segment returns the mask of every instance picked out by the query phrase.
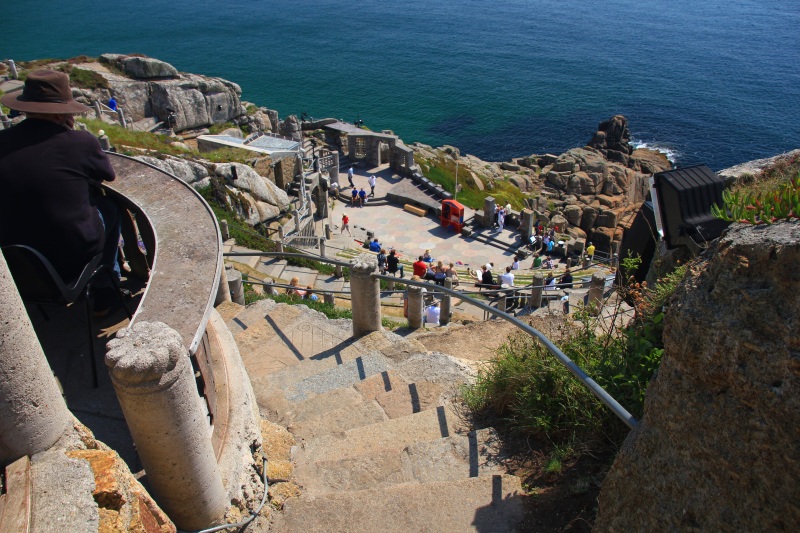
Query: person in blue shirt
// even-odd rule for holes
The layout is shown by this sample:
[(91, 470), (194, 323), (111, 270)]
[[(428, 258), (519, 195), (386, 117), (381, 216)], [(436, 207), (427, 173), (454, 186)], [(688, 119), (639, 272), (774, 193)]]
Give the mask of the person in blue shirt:
[(360, 206), (363, 207), (366, 197), (366, 193), (363, 187), (359, 190), (358, 195), (360, 203)]
[(369, 245), (369, 250), (378, 253), (381, 251), (381, 245), (376, 237)]
[(108, 102), (108, 106), (112, 111), (116, 111), (117, 109), (117, 103), (114, 97), (112, 96), (111, 96)]

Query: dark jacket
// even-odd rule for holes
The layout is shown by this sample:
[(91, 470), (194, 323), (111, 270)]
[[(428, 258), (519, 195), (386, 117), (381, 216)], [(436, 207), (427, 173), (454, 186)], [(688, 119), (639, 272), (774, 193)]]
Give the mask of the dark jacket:
[(9, 129), (0, 131), (0, 233), (0, 245), (25, 244), (34, 247), (46, 256), (65, 279), (72, 280), (89, 259), (101, 251), (104, 241), (104, 230), (102, 221), (95, 206), (100, 182), (113, 180), (115, 175), (108, 158), (102, 150), (97, 139), (91, 133), (71, 130), (47, 120), (28, 119)]

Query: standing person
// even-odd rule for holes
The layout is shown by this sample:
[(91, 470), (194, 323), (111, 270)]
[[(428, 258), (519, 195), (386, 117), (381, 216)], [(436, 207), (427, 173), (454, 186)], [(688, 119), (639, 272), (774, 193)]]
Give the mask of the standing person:
[(369, 187), (370, 185), (371, 190), (369, 194), (370, 198), (375, 196), (375, 189), (377, 182), (376, 178), (374, 175), (370, 175), (368, 179)]
[[(12, 91), (2, 96), (2, 104), (27, 116), (24, 121), (0, 133), (0, 245), (22, 244), (35, 248), (50, 261), (63, 280), (69, 283), (79, 276), (83, 268), (93, 257), (102, 252), (102, 262), (118, 280), (121, 272), (117, 261), (120, 227), (118, 206), (103, 194), (100, 183), (115, 180), (115, 172), (95, 136), (87, 132), (73, 130), (76, 114), (88, 112), (90, 108), (74, 101), (67, 74), (51, 70), (36, 70), (30, 72), (21, 91)], [(95, 285), (94, 311), (97, 316), (106, 316), (115, 302), (115, 292), (106, 276), (98, 276)]]
[(498, 212), (498, 216), (497, 220), (499, 229), (501, 232), (504, 228), (506, 212), (504, 208), (500, 208)]
[(360, 207), (363, 207), (366, 200), (366, 193), (363, 187), (358, 191), (358, 195)]
[(586, 249), (586, 253), (590, 261), (592, 261), (596, 249), (592, 242), (588, 242), (590, 243)]
[(355, 188), (354, 181), (353, 183), (354, 171), (354, 166), (351, 166), (348, 170), (348, 178), (349, 184), (351, 188)]
[(352, 234), (349, 227), (349, 217), (345, 214), (347, 213), (343, 213), (342, 216), (342, 225), (340, 233), (341, 234), (346, 230), (352, 238)]
[(387, 271), (393, 275), (399, 270), (401, 279), (404, 277), (404, 265), (399, 263), (399, 258), (396, 253), (395, 249), (391, 249), (387, 258)]

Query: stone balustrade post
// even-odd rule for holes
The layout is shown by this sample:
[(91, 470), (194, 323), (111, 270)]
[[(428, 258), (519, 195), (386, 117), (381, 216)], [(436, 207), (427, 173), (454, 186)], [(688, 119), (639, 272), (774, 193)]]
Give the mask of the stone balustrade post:
[(18, 73), (16, 65), (14, 60), (9, 59), (8, 61), (8, 65), (10, 70), (10, 77), (15, 80), (18, 79)]
[(532, 280), (532, 284), (531, 293), (529, 301), (529, 307), (532, 309), (538, 309), (541, 305), (543, 292), (544, 278), (545, 280), (544, 273), (540, 272), (534, 272)]
[(301, 221), (299, 211), (295, 209), (294, 211), (293, 209), (293, 215), (295, 226), (295, 232), (299, 234), (301, 230)]
[[(447, 325), (450, 321), (451, 315), (451, 295), (448, 293), (444, 293), (441, 298), (440, 311), (440, 320), (439, 322), (441, 326)], [(444, 281), (444, 287), (448, 289), (452, 289), (452, 279), (447, 277)]]
[(218, 287), (214, 305), (215, 307), (227, 301), (232, 301), (227, 277), (227, 273), (226, 268), (223, 267), (220, 271)]
[(494, 221), (494, 217), (496, 209), (496, 201), (494, 197), (488, 196), (484, 199), (484, 208), (483, 210), (484, 214), (483, 227), (488, 228), (492, 228)]
[(327, 252), (326, 247), (326, 239), (324, 238), (320, 238), (319, 241), (320, 257), (325, 258), (327, 257), (326, 252)]
[(534, 218), (534, 214), (532, 210), (528, 209), (522, 209), (521, 216), (520, 231), (523, 237), (523, 241), (526, 245), (529, 241), (530, 237), (534, 234), (533, 230)]
[(387, 281), (387, 290), (389, 291), (393, 291), (395, 288), (395, 282), (394, 280), (391, 280)]
[(343, 267), (340, 265), (335, 265), (335, 277), (337, 278), (341, 278), (343, 275)]
[(423, 325), (423, 295), (421, 287), (413, 286), (408, 285), (407, 294), (408, 302), (407, 311), (409, 326), (412, 329), (420, 329)]
[(219, 222), (221, 237), (223, 242), (230, 239), (230, 235), (228, 221), (225, 219), (220, 219)]
[(278, 228), (278, 235), (279, 241), (283, 241), (285, 237), (285, 231), (283, 225), (280, 225)]
[(179, 334), (163, 323), (138, 322), (131, 328), (121, 330), (109, 344), (105, 360), (110, 372), (112, 383), (156, 500), (180, 530), (198, 530), (219, 524), (224, 517), (229, 503), (210, 438), (210, 426), (199, 396), (188, 352)]
[(227, 271), (226, 273), (230, 295), (233, 302), (241, 305), (245, 305), (244, 290), (241, 272), (236, 270), (231, 267), (226, 267)]
[(331, 240), (333, 236), (330, 223), (325, 223), (325, 227), (324, 234), (325, 232), (325, 237), (327, 240)]
[(589, 307), (593, 309), (593, 315), (599, 315), (602, 305), (603, 295), (605, 283), (605, 275), (601, 272), (594, 272), (592, 275), (587, 301)]
[(21, 457), (38, 453), (50, 448), (71, 424), (72, 417), (62, 397), (57, 384), (16, 287), (3, 255), (0, 252), (0, 308), (4, 317), (0, 322), (0, 464), (8, 464)]
[(278, 290), (277, 289), (274, 285), (274, 280), (270, 280), (266, 283), (265, 292), (267, 295), (274, 296), (278, 294)]
[(277, 252), (279, 253), (283, 253), (284, 251), (284, 245), (282, 240), (279, 240), (276, 244)]
[(350, 264), (350, 284), (352, 308), (352, 317), (353, 337), (358, 338), (372, 332), (381, 330), (381, 315), (379, 279), (371, 275), (377, 272), (377, 258), (371, 254), (362, 254), (352, 260)]
[(102, 131), (104, 130), (100, 130), (100, 134), (98, 138), (100, 144), (102, 149), (106, 151), (112, 150), (111, 149), (111, 145), (109, 137)]
[(94, 100), (94, 107), (96, 118), (96, 119), (101, 120), (102, 118), (102, 111), (101, 104), (98, 100)]
[(498, 310), (505, 313), (507, 308), (507, 301), (508, 297), (506, 292), (502, 292), (498, 293), (499, 298), (498, 301)]
[(323, 302), (326, 304), (331, 305), (335, 305), (335, 295), (331, 293), (325, 293), (323, 296)]
[(122, 109), (118, 108), (116, 111), (117, 113), (119, 122), (122, 127), (126, 129), (128, 128), (127, 122)]

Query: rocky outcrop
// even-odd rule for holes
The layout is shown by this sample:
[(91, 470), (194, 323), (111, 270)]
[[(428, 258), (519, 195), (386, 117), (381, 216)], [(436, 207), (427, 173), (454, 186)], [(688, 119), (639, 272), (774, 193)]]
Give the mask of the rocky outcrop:
[(665, 351), (659, 371), (649, 386), (640, 427), (629, 435), (602, 487), (595, 531), (797, 531), (800, 527), (800, 455), (798, 449), (800, 435), (800, 299), (796, 297), (800, 281), (796, 268), (800, 258), (800, 221), (765, 226), (733, 225), (695, 266), (673, 298), (664, 331)]
[[(175, 176), (198, 189), (209, 186), (211, 179), (216, 178), (223, 180), (229, 193), (226, 197), (229, 207), (237, 211), (248, 224), (254, 225), (275, 218), (288, 211), (290, 207), (288, 195), (271, 180), (247, 165), (239, 163), (214, 164), (206, 161), (202, 163), (170, 156), (159, 158), (147, 156), (140, 156), (136, 158)], [(263, 164), (263, 160), (258, 160), (256, 166), (272, 170), (269, 165)], [(235, 202), (230, 198), (236, 198)]]
[(607, 159), (627, 166), (629, 161), (629, 157), (633, 152), (633, 148), (630, 144), (630, 134), (627, 124), (627, 118), (622, 115), (616, 115), (610, 119), (601, 123), (587, 146), (600, 150)]
[(755, 160), (740, 164), (726, 169), (720, 170), (717, 174), (722, 178), (726, 180), (726, 183), (734, 182), (747, 176), (753, 176), (766, 168), (770, 167), (783, 160), (790, 160), (800, 158), (800, 148), (786, 153), (769, 158)]

